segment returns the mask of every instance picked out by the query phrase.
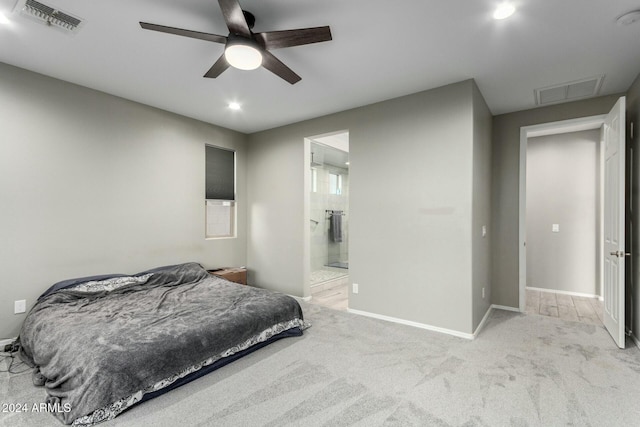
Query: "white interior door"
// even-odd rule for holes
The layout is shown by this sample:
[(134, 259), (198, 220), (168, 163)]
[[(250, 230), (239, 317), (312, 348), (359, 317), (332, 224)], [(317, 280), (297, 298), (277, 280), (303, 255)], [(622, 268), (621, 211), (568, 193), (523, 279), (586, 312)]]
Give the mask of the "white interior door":
[(607, 116), (604, 125), (605, 162), (604, 179), (604, 252), (603, 315), (604, 325), (620, 348), (625, 348), (625, 177), (625, 97), (621, 97)]

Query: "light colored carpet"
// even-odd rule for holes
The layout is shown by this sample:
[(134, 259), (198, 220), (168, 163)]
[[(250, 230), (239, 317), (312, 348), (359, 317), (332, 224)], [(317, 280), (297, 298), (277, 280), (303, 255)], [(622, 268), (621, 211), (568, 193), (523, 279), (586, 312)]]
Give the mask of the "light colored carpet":
[[(415, 328), (304, 304), (307, 319), (314, 324), (303, 337), (281, 340), (194, 382), (132, 409), (104, 426), (286, 426), (575, 426), (616, 426), (640, 424), (640, 351), (635, 347), (619, 351), (605, 330), (600, 327), (541, 316), (494, 310), (485, 328), (476, 340), (470, 341)], [(10, 376), (3, 374), (0, 378), (0, 402), (37, 402), (43, 397), (43, 392), (31, 386), (29, 374)], [(1, 426), (35, 426), (58, 425), (51, 415), (39, 413), (11, 414), (1, 413)]]

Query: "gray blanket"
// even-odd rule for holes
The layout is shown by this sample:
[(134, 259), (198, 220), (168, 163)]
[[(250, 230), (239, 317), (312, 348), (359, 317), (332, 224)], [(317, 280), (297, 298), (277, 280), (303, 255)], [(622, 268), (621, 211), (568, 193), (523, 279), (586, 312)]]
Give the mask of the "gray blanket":
[(37, 369), (33, 379), (46, 387), (50, 406), (58, 410), (53, 414), (65, 424), (89, 425), (115, 416), (139, 400), (143, 395), (168, 385), (177, 378), (291, 328), (304, 326), (302, 310), (296, 300), (286, 295), (240, 285), (209, 275), (199, 264), (189, 263), (138, 276), (136, 284), (121, 280), (115, 289), (103, 290), (89, 286), (59, 290), (40, 299), (26, 318), (20, 334), (21, 359)]

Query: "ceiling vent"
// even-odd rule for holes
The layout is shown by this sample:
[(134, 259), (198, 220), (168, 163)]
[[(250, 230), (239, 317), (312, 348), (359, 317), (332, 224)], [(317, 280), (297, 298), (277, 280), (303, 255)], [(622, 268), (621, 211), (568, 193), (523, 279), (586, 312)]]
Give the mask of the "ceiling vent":
[(566, 102), (596, 96), (599, 92), (605, 75), (601, 75), (576, 81), (551, 86), (534, 90), (536, 105), (545, 105)]
[(74, 16), (55, 7), (44, 4), (34, 0), (19, 0), (14, 10), (22, 15), (37, 21), (53, 28), (59, 29), (67, 33), (74, 34), (78, 32), (83, 22), (80, 18)]

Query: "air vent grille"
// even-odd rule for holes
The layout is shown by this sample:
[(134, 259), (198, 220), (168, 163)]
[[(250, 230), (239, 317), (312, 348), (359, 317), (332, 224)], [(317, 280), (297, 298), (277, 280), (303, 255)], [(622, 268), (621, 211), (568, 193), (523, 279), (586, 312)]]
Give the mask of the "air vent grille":
[(76, 33), (83, 21), (81, 19), (70, 14), (62, 11), (52, 6), (46, 5), (35, 0), (23, 0), (18, 3), (17, 8), (19, 7), (22, 14), (37, 20), (49, 26), (55, 27), (70, 33)]
[(596, 96), (599, 92), (605, 75), (600, 75), (593, 77), (587, 78), (571, 82), (535, 89), (534, 93), (535, 99), (537, 105), (545, 105), (571, 101)]

